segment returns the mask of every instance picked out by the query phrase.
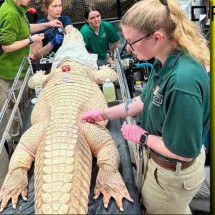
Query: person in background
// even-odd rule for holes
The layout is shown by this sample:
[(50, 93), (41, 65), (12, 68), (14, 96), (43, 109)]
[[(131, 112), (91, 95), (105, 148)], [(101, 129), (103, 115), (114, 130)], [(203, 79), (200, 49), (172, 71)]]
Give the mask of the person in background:
[(144, 171), (142, 179), (142, 183), (141, 194), (145, 208), (148, 214), (191, 214), (189, 204), (197, 192), (205, 178), (204, 163), (205, 165), (205, 151), (203, 145), (204, 141), (209, 129), (210, 90), (209, 78), (205, 66), (209, 65), (209, 51), (206, 40), (199, 31), (197, 26), (188, 19), (179, 6), (176, 1), (168, 0), (143, 0), (134, 4), (125, 14), (122, 19), (122, 31), (127, 43), (127, 49), (137, 56), (138, 59), (145, 60), (155, 57), (155, 62), (145, 89), (140, 96), (133, 99), (122, 104), (102, 110), (92, 110), (84, 114), (80, 119), (84, 122), (88, 122), (93, 123), (105, 120), (137, 115), (141, 113), (141, 126), (127, 124), (123, 124), (121, 130), (125, 139), (140, 144), (144, 149)]
[[(33, 55), (36, 61), (40, 61), (39, 60), (44, 57), (47, 57), (47, 59), (52, 58), (54, 58), (54, 56), (59, 47), (60, 47), (63, 40), (63, 36), (64, 32), (67, 33), (67, 32), (72, 30), (73, 26), (72, 27), (72, 22), (70, 18), (66, 16), (61, 16), (63, 5), (63, 1), (61, 0), (44, 0), (43, 3), (43, 11), (45, 12), (46, 16), (38, 21), (37, 23), (46, 23), (52, 20), (58, 19), (62, 24), (63, 25), (59, 28), (51, 28), (40, 31), (39, 34), (43, 33), (45, 37), (42, 42), (43, 43), (36, 43), (32, 45), (32, 49)], [(37, 70), (43, 69), (48, 70), (51, 68), (51, 63), (48, 63), (45, 67), (45, 68), (42, 67), (43, 63), (38, 63), (36, 69)]]
[[(41, 43), (45, 35), (41, 34), (41, 35), (36, 34), (31, 37), (31, 34), (48, 27), (61, 27), (62, 25), (59, 20), (52, 20), (51, 22), (38, 24), (29, 24), (27, 18), (26, 19), (27, 5), (30, 0), (5, 0), (0, 9), (0, 112), (7, 98), (7, 93), (8, 93), (12, 85), (14, 79), (22, 62), (24, 57), (29, 55), (30, 44), (35, 43)], [(13, 107), (13, 103), (11, 103), (8, 108), (4, 117), (0, 125), (0, 141), (2, 138), (2, 136), (7, 123), (11, 112)], [(11, 134), (12, 138), (18, 136), (20, 131), (20, 127), (18, 121), (18, 117), (16, 117), (12, 125)], [(0, 166), (1, 171), (2, 170), (6, 169), (6, 172), (1, 172), (0, 185), (1, 187), (2, 180), (5, 175), (7, 171), (6, 164), (6, 156), (8, 159), (8, 155), (3, 156), (1, 153), (0, 157), (0, 165), (6, 165), (4, 167)], [(22, 83), (21, 79), (16, 86), (15, 95), (19, 92), (20, 87)], [(25, 74), (24, 70), (20, 77), (23, 78)], [(3, 147), (2, 153), (7, 153)], [(1, 159), (4, 159), (4, 163)]]
[[(112, 24), (106, 21), (102, 21), (101, 19), (101, 15), (100, 10), (93, 6), (89, 6), (86, 10), (84, 16), (87, 23), (82, 26), (80, 30), (83, 36), (84, 40), (86, 44), (86, 48), (88, 52), (98, 54), (98, 66), (103, 65), (108, 63), (113, 64), (114, 62), (114, 55), (115, 51), (119, 44), (119, 37), (116, 30)], [(110, 47), (110, 52), (109, 50)]]

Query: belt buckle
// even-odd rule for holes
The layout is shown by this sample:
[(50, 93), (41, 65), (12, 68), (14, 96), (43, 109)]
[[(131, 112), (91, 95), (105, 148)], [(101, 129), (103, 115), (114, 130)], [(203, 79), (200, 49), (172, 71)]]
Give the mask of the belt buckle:
[(179, 174), (182, 169), (182, 163), (181, 162), (177, 162), (176, 165), (175, 170), (176, 174)]

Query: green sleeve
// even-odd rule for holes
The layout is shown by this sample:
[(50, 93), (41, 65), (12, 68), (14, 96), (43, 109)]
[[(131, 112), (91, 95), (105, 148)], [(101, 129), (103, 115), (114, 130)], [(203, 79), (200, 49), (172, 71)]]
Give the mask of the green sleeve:
[(5, 16), (3, 20), (1, 20), (0, 33), (0, 44), (5, 45), (10, 45), (16, 41), (17, 39), (18, 32), (21, 26), (20, 25), (20, 21), (18, 17), (12, 14), (7, 14), (9, 15)]
[(89, 35), (88, 37), (89, 33), (85, 25), (83, 25), (80, 30), (81, 33), (83, 37), (84, 41), (87, 47), (88, 43), (88, 41)]
[(203, 142), (202, 137), (202, 128), (203, 114), (202, 101), (200, 97), (185, 92), (179, 91), (176, 89), (166, 94), (164, 110), (165, 118), (163, 125), (162, 135), (165, 146), (171, 151), (176, 154), (180, 156), (188, 157), (193, 158), (198, 155), (201, 148)]
[(110, 38), (109, 42), (114, 43), (119, 41), (119, 37), (115, 28), (111, 23), (108, 23), (109, 36)]

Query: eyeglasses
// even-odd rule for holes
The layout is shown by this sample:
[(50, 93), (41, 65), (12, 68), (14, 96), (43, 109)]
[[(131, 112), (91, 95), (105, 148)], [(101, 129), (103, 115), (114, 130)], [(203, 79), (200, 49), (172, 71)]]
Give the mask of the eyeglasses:
[(125, 45), (127, 45), (128, 44), (134, 52), (134, 49), (132, 45), (133, 45), (138, 42), (150, 36), (152, 34), (147, 34), (147, 35), (131, 43), (130, 43), (126, 40), (124, 41), (126, 41)]

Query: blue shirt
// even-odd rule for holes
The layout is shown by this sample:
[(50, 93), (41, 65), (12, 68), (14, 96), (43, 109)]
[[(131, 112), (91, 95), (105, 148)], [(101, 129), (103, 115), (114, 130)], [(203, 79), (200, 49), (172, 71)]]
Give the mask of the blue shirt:
[[(43, 46), (47, 45), (58, 33), (61, 33), (59, 29), (57, 28), (49, 27), (41, 31), (40, 31), (36, 33), (45, 33), (45, 38), (43, 40)], [(71, 19), (67, 16), (61, 16), (57, 19), (62, 22), (63, 28), (64, 28), (68, 25), (72, 25), (72, 23)], [(46, 18), (48, 17), (45, 17), (41, 19), (36, 23), (45, 23), (50, 21)], [(61, 45), (62, 44), (59, 44), (55, 46), (52, 51), (55, 52), (58, 50)]]

